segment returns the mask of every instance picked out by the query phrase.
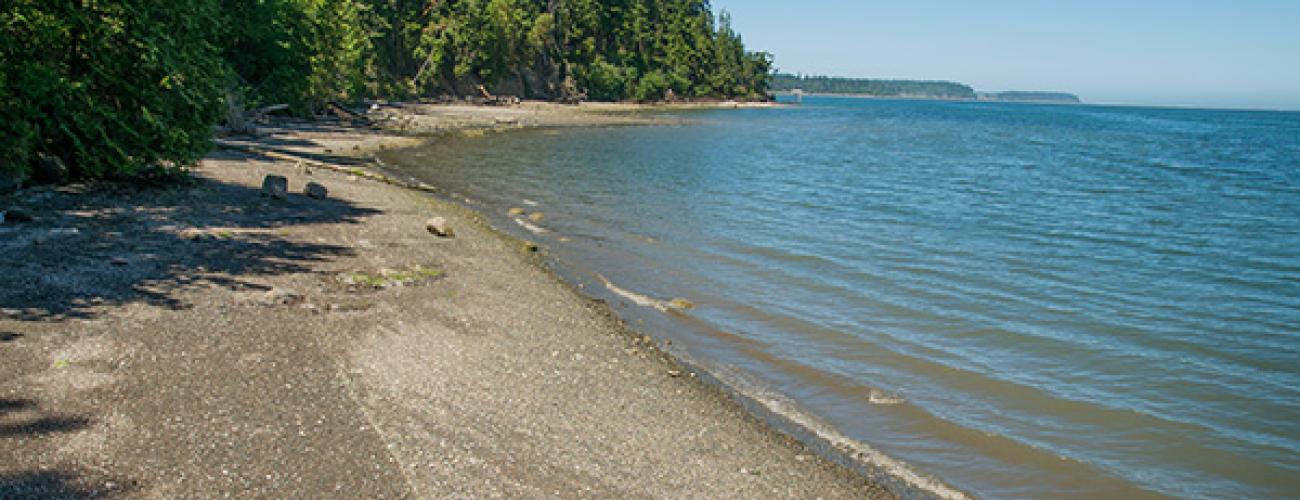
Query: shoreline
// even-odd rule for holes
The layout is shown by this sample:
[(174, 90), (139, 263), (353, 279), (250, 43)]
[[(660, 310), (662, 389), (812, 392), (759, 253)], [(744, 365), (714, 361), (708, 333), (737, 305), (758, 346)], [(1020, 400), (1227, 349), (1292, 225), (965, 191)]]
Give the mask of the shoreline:
[[(2, 200), (34, 213), (35, 222), (7, 227), (3, 251), (22, 258), (4, 270), (20, 285), (0, 296), (5, 365), (0, 424), (21, 431), (1, 436), (8, 465), (0, 468), (0, 492), (16, 494), (85, 493), (166, 496), (222, 491), (274, 497), (332, 487), (379, 496), (420, 497), (438, 494), (648, 495), (741, 494), (772, 496), (890, 497), (883, 486), (816, 455), (755, 417), (721, 388), (704, 382), (620, 319), (551, 272), (528, 246), (492, 227), (484, 216), (455, 202), (360, 179), (366, 153), (421, 143), (425, 139), (327, 124), (300, 124), (267, 128), (267, 134), (212, 154), (195, 170), (196, 186), (159, 191), (68, 187), (28, 190)], [(512, 116), (442, 106), (455, 116), (409, 124), (404, 131), (432, 125), (439, 134), (463, 130), (634, 124), (630, 117), (586, 117), (532, 110)], [(285, 175), (294, 191), (310, 180), (330, 189), (326, 201), (295, 195), (283, 203), (258, 196), (257, 185), (265, 174)], [(423, 229), (426, 217), (444, 216), (456, 231), (455, 238), (436, 238)]]

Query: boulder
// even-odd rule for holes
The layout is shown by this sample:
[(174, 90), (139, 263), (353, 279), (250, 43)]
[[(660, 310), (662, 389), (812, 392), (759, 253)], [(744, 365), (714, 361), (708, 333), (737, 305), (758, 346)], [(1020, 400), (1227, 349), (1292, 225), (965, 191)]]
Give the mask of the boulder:
[(70, 172), (63, 160), (56, 156), (42, 153), (38, 155), (37, 160), (33, 166), (32, 175), (33, 181), (44, 184), (59, 184), (67, 182)]
[(270, 197), (282, 200), (287, 199), (288, 193), (288, 182), (285, 177), (276, 175), (267, 175), (264, 179), (261, 192), (262, 196)]
[(328, 189), (324, 186), (315, 182), (308, 182), (305, 187), (304, 192), (307, 196), (316, 199), (326, 199), (328, 196)]
[(454, 232), (444, 217), (435, 217), (427, 220), (426, 223), (426, 230), (430, 233), (440, 237), (449, 238), (454, 236)]

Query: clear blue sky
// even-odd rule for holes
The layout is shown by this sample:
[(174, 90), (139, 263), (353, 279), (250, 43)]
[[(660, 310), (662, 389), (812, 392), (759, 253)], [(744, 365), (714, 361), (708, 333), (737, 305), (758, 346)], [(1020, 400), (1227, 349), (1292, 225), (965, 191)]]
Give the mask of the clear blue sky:
[(956, 80), (982, 90), (1062, 90), (1077, 93), (1089, 102), (1164, 105), (1300, 109), (1300, 0), (1201, 0), (1167, 1), (1141, 0), (1046, 1), (1032, 0), (948, 1), (938, 0), (712, 0), (715, 10), (728, 10), (749, 48), (775, 53), (777, 67), (784, 71), (844, 76)]

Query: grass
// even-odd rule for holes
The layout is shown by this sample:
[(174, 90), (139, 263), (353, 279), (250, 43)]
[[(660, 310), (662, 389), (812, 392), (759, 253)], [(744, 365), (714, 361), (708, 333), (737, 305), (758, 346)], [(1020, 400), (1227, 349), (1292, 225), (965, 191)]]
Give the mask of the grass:
[(442, 275), (441, 271), (431, 267), (416, 264), (400, 269), (383, 269), (373, 274), (362, 272), (345, 273), (339, 276), (339, 280), (342, 284), (352, 287), (378, 289), (393, 286), (412, 284), (433, 279)]

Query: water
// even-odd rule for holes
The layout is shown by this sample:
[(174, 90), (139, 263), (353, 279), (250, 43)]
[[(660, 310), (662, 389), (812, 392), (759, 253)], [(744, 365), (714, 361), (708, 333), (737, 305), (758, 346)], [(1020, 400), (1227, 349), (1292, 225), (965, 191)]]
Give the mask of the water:
[[(541, 242), (566, 273), (705, 365), (741, 372), (771, 391), (786, 395), (843, 434), (962, 491), (989, 497), (1295, 497), (1300, 495), (1300, 113), (810, 98), (800, 107), (684, 113), (697, 123), (675, 126), (540, 130), (440, 140), (427, 147), (389, 155), (399, 171), (453, 190), (494, 216), (499, 226)], [(624, 291), (660, 300), (685, 296), (698, 306), (686, 314), (665, 314), (602, 288), (597, 272)], [(545, 234), (534, 234), (503, 215), (511, 205), (546, 212)]]

